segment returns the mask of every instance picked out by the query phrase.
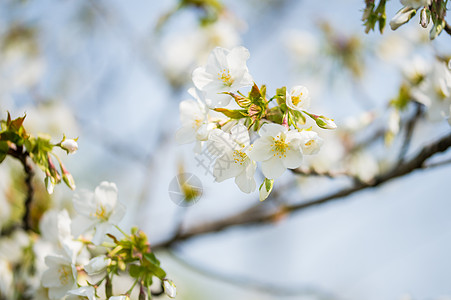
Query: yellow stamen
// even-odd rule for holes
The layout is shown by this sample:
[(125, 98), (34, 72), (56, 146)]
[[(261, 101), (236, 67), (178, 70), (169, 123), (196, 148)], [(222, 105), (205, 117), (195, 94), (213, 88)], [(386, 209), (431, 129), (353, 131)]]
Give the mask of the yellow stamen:
[(66, 266), (62, 266), (62, 267), (58, 269), (60, 283), (63, 285), (67, 285), (69, 282), (69, 278), (71, 274), (71, 269)]
[(286, 157), (286, 152), (289, 147), (290, 146), (286, 143), (284, 138), (278, 136), (277, 139), (273, 137), (273, 142), (271, 151), (275, 152), (274, 153), (274, 156), (279, 156), (279, 158)]
[(233, 84), (234, 80), (232, 78), (228, 69), (224, 69), (218, 73), (218, 79), (222, 81), (223, 82), (225, 86), (229, 86), (229, 87)]
[(235, 163), (239, 163), (241, 166), (244, 163), (247, 157), (247, 155), (243, 152), (239, 150), (234, 150), (233, 155), (234, 161)]

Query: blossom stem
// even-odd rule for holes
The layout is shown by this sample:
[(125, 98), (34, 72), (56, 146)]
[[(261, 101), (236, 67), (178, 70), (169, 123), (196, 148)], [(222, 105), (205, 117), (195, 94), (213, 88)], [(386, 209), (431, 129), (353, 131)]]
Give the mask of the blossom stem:
[(119, 226), (115, 225), (114, 225), (125, 237), (129, 238), (129, 235), (122, 230)]

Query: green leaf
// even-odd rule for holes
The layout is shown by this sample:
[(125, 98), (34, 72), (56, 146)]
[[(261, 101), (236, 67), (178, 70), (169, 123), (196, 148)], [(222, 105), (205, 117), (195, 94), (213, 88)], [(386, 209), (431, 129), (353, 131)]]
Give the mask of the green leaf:
[(281, 124), (282, 122), (283, 114), (279, 107), (274, 107), (268, 110), (267, 111), (265, 117), (268, 120), (273, 122), (277, 124)]
[(261, 98), (264, 99), (266, 99), (266, 85), (262, 85), (260, 89)]
[(286, 103), (286, 87), (281, 87), (283, 88), (276, 89), (276, 94), (275, 98), (276, 98), (278, 104), (281, 105)]
[(302, 112), (294, 110), (290, 110), (290, 113), (292, 120), (295, 124), (292, 125), (296, 125), (299, 124), (304, 125), (306, 122), (306, 118), (302, 113)]
[(147, 265), (146, 263), (147, 271), (149, 271), (155, 276), (162, 280), (166, 277), (166, 272), (161, 268), (159, 267), (160, 263), (153, 253), (145, 253), (144, 256), (145, 260), (149, 263)]
[(239, 119), (247, 117), (247, 113), (246, 110), (231, 110), (223, 108), (215, 108), (214, 110), (222, 113), (228, 117), (234, 119)]
[(254, 83), (250, 92), (249, 93), (249, 99), (253, 102), (261, 98), (261, 93), (256, 83)]
[(134, 264), (131, 264), (129, 268), (129, 275), (134, 278), (140, 278), (144, 270), (144, 274), (146, 271), (142, 266)]
[(7, 142), (1, 141), (0, 144), (0, 163), (4, 161), (3, 160), (6, 158), (9, 148)]

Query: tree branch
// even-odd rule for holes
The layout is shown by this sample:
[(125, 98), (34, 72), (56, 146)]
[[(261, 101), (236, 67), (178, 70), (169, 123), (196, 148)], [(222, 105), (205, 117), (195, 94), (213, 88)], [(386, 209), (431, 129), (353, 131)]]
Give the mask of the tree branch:
[(169, 248), (176, 243), (201, 235), (220, 231), (233, 226), (261, 224), (273, 222), (290, 213), (297, 212), (307, 208), (345, 197), (356, 192), (369, 188), (373, 188), (391, 180), (405, 175), (417, 169), (422, 169), (425, 161), (436, 153), (443, 152), (451, 146), (451, 133), (426, 146), (409, 160), (405, 160), (401, 165), (395, 165), (390, 171), (375, 177), (371, 182), (357, 182), (351, 187), (343, 189), (335, 193), (293, 205), (284, 205), (269, 209), (267, 203), (258, 204), (250, 208), (245, 211), (223, 219), (195, 226), (178, 235), (172, 237), (166, 241), (153, 245), (153, 249)]
[(16, 147), (9, 147), (8, 154), (15, 158), (19, 160), (23, 166), (25, 173), (26, 196), (24, 204), (24, 208), (25, 210), (22, 219), (22, 228), (25, 230), (31, 230), (32, 226), (30, 218), (31, 210), (31, 205), (32, 203), (34, 190), (32, 182), (33, 174), (34, 176), (33, 166), (28, 162), (29, 154), (28, 152), (24, 150), (22, 146)]
[(445, 32), (447, 32), (450, 36), (451, 34), (451, 27), (445, 20), (445, 29), (444, 27)]

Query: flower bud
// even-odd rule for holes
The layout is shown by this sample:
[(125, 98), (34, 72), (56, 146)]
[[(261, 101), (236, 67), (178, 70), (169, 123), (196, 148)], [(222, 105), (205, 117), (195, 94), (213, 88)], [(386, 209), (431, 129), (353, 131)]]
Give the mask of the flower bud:
[(86, 271), (89, 276), (95, 275), (101, 273), (106, 270), (107, 266), (111, 263), (111, 259), (110, 259), (104, 255), (100, 255), (91, 259), (88, 264), (84, 266), (84, 270)]
[(337, 127), (337, 126), (333, 120), (323, 116), (318, 116), (315, 120), (317, 125), (321, 128), (326, 129), (336, 129)]
[(395, 30), (402, 25), (406, 23), (416, 14), (416, 10), (414, 8), (410, 7), (404, 7), (394, 16), (390, 22), (390, 26), (392, 30)]
[(47, 191), (49, 195), (53, 194), (54, 191), (55, 181), (52, 176), (46, 176), (45, 179), (45, 186)]
[(73, 190), (75, 190), (76, 187), (75, 182), (72, 176), (69, 172), (63, 172), (63, 179), (67, 186)]
[(425, 8), (424, 7), (421, 11), (420, 18), (420, 23), (423, 28), (427, 28), (429, 24), (430, 20), (430, 15), (428, 14), (428, 10)]
[(272, 190), (274, 181), (273, 179), (269, 179), (265, 178), (264, 182), (261, 185), (259, 189), (259, 195), (260, 201), (263, 201), (268, 197)]
[(166, 279), (164, 279), (163, 284), (164, 291), (167, 296), (171, 298), (175, 298), (176, 294), (176, 287), (172, 280)]
[(73, 139), (67, 139), (61, 142), (61, 148), (67, 151), (68, 154), (72, 154), (76, 152), (78, 149), (78, 143)]

